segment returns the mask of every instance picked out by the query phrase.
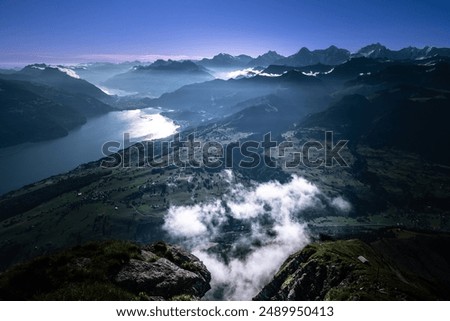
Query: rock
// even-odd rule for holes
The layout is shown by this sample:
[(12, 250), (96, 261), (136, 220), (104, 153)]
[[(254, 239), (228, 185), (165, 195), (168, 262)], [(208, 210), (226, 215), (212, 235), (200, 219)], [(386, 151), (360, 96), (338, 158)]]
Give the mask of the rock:
[(145, 247), (141, 252), (145, 261), (133, 259), (119, 271), (114, 280), (120, 285), (130, 290), (142, 292), (149, 296), (158, 296), (168, 299), (182, 295), (189, 296), (195, 299), (201, 298), (210, 288), (209, 284), (211, 277), (209, 272), (203, 264), (194, 256), (177, 247), (160, 242), (153, 245)]
[[(444, 282), (448, 279), (440, 270), (426, 280), (423, 273), (420, 279), (416, 271), (412, 271), (412, 267), (425, 266), (424, 271), (430, 271), (432, 266), (437, 265), (432, 261), (441, 262), (440, 266), (446, 266), (444, 258), (449, 256), (442, 251), (441, 255), (427, 261), (422, 260), (418, 257), (406, 256), (427, 245), (428, 253), (433, 251), (428, 245), (429, 241), (423, 236), (421, 240), (417, 234), (406, 244), (402, 238), (400, 243), (390, 238), (388, 244), (392, 247), (396, 246), (395, 255), (387, 255), (386, 246), (380, 247), (379, 242), (370, 244), (357, 240), (343, 240), (331, 242), (322, 242), (310, 244), (302, 250), (292, 255), (287, 259), (273, 278), (253, 299), (258, 300), (296, 300), (301, 301), (318, 300), (425, 300), (448, 299), (448, 285)], [(367, 261), (362, 262), (358, 257), (362, 255)]]
[(149, 300), (153, 301), (166, 300), (195, 300), (201, 298), (210, 288), (209, 284), (211, 277), (210, 273), (199, 259), (179, 247), (160, 242), (149, 245), (141, 245), (124, 241), (105, 241), (101, 242), (92, 242), (51, 255), (38, 257), (29, 262), (20, 264), (6, 271), (0, 275), (0, 300)]

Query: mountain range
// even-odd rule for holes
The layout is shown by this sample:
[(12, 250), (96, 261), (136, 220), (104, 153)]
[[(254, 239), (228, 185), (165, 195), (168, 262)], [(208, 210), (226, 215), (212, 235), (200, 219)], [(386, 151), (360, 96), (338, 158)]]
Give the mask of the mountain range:
[[(424, 60), (438, 56), (446, 57), (450, 56), (450, 50), (446, 48), (427, 47), (420, 49), (413, 47), (404, 48), (397, 51), (388, 49), (384, 46), (377, 43), (362, 48), (353, 54), (349, 50), (331, 46), (325, 49), (313, 50), (303, 47), (295, 54), (285, 57), (274, 51), (269, 51), (255, 58), (247, 55), (240, 55), (234, 56), (225, 53), (221, 53), (211, 58), (205, 58), (198, 61), (167, 61), (159, 60), (149, 65), (138, 64), (124, 72), (115, 75), (99, 83), (106, 87), (125, 91), (155, 98), (165, 93), (173, 91), (185, 85), (207, 81), (217, 77), (224, 79), (223, 73), (228, 74), (225, 78), (236, 77), (250, 77), (260, 73), (267, 74), (279, 74), (292, 69), (303, 68), (302, 71), (309, 72), (304, 68), (309, 67), (309, 71), (322, 72), (329, 71), (333, 67), (337, 67), (350, 60), (357, 58), (365, 58), (396, 61), (405, 60)], [(365, 71), (359, 67), (354, 69), (360, 73)], [(232, 74), (238, 70), (248, 70), (242, 73)], [(377, 63), (370, 59), (369, 63)], [(334, 76), (340, 72), (335, 72)]]
[(422, 49), (414, 47), (409, 47), (398, 50), (391, 50), (379, 43), (375, 43), (364, 47), (353, 53), (346, 49), (340, 48), (333, 45), (325, 49), (310, 50), (303, 46), (299, 51), (286, 57), (279, 54), (275, 51), (269, 51), (255, 58), (245, 55), (234, 56), (223, 53), (217, 55), (210, 59), (204, 58), (196, 63), (207, 68), (229, 68), (260, 67), (266, 67), (270, 65), (282, 65), (296, 67), (303, 67), (317, 64), (330, 65), (339, 65), (350, 59), (359, 57), (398, 60), (412, 60), (429, 58), (437, 56), (441, 56), (450, 57), (450, 48), (423, 47)]
[(290, 56), (275, 61), (271, 64), (278, 65), (285, 65), (299, 67), (321, 63), (327, 65), (339, 65), (351, 58), (363, 57), (395, 60), (412, 60), (429, 58), (437, 56), (441, 56), (450, 57), (450, 49), (448, 48), (425, 47), (421, 49), (414, 47), (409, 47), (398, 50), (391, 50), (380, 44), (376, 43), (364, 47), (352, 54), (349, 50), (339, 48), (332, 46), (326, 49), (309, 51), (306, 47), (301, 48), (298, 52)]
[[(281, 57), (273, 51), (259, 57), (220, 55), (200, 61), (157, 61), (149, 65), (138, 64), (105, 81), (132, 89), (147, 83), (137, 90), (148, 95), (112, 97), (61, 66), (32, 65), (13, 73), (0, 75), (1, 134), (5, 137), (24, 137), (19, 142), (38, 140), (63, 134), (92, 115), (104, 113), (126, 102), (129, 108), (160, 107), (163, 114), (182, 125), (179, 130), (180, 140), (193, 135), (199, 142), (218, 142), (222, 145), (261, 142), (268, 132), (274, 142), (291, 146), (272, 155), (260, 145), (245, 155), (238, 155), (228, 164), (222, 163), (216, 168), (205, 166), (158, 166), (165, 157), (174, 158), (174, 151), (163, 149), (162, 141), (140, 142), (109, 157), (78, 166), (74, 170), (39, 181), (0, 197), (0, 270), (6, 270), (17, 263), (96, 240), (121, 239), (141, 243), (163, 240), (195, 247), (198, 240), (194, 230), (191, 244), (187, 235), (174, 236), (167, 230), (167, 217), (185, 211), (201, 225), (207, 220), (214, 232), (197, 252), (215, 260), (226, 268), (251, 262), (256, 251), (267, 249), (282, 239), (298, 245), (299, 251), (289, 256), (286, 250), (283, 265), (259, 283), (252, 296), (260, 300), (283, 299), (302, 300), (331, 299), (436, 299), (448, 297), (448, 245), (450, 228), (450, 152), (444, 148), (450, 145), (447, 124), (450, 114), (450, 61), (448, 49), (436, 48), (390, 50), (377, 43), (353, 53), (333, 46), (323, 50), (302, 49), (290, 57)], [(16, 273), (33, 276), (36, 261), (46, 270), (57, 268), (78, 273), (89, 266), (104, 273), (102, 262), (93, 261), (89, 249), (93, 248), (117, 268), (97, 286), (118, 290), (122, 297), (138, 298), (140, 294), (117, 280), (120, 271), (146, 266), (157, 268), (163, 263), (197, 281), (190, 260), (183, 262), (163, 255), (177, 250), (146, 257), (142, 252), (155, 252), (134, 244), (125, 244), (125, 250), (130, 247), (136, 255), (126, 257), (116, 265), (108, 244), (101, 244), (80, 247), (13, 268), (0, 276), (0, 295), (9, 299), (17, 287)], [(282, 190), (294, 195), (300, 187), (288, 188), (294, 177), (302, 177), (309, 191), (303, 197), (317, 206), (292, 210), (289, 214), (290, 227), (300, 221), (316, 243), (301, 249), (305, 245), (290, 234), (284, 238), (276, 217), (285, 209), (260, 200), (250, 219), (228, 218), (239, 202), (229, 193), (235, 193), (252, 212), (250, 195), (267, 194), (278, 201)], [(229, 79), (213, 79), (214, 69), (251, 69), (253, 74)], [(343, 163), (333, 160), (331, 166), (314, 166), (327, 158), (327, 149), (345, 141), (341, 151)], [(228, 289), (213, 282), (209, 298), (223, 299)], [(45, 294), (52, 296), (70, 289), (55, 281)], [(241, 166), (241, 161), (248, 161), (249, 155), (260, 158), (251, 168)], [(149, 293), (169, 299), (181, 293)], [(41, 289), (33, 287), (30, 293), (23, 292), (21, 297), (30, 298)], [(84, 285), (94, 277), (83, 274), (80, 284)], [(192, 296), (202, 296), (209, 286), (202, 282), (202, 290)], [(265, 166), (267, 160), (278, 160), (276, 166)], [(297, 166), (287, 166), (286, 161), (300, 160)], [(118, 247), (119, 260), (124, 252), (123, 244)], [(144, 153), (146, 147), (154, 147), (153, 154)], [(129, 167), (117, 166), (123, 160)], [(184, 226), (183, 217), (175, 222)], [(19, 131), (24, 129), (31, 131), (25, 135)], [(304, 150), (313, 141), (314, 148)], [(208, 216), (218, 214), (217, 220)]]

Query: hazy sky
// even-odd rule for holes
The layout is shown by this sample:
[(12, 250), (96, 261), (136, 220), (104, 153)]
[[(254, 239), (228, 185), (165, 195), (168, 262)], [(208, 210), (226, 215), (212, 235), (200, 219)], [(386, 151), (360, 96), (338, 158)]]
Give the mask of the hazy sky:
[(220, 52), (235, 54), (244, 53), (256, 56), (270, 49), (285, 55), (293, 54), (303, 46), (313, 49), (328, 47), (333, 44), (354, 51), (367, 44), (378, 42), (395, 49), (411, 45), (421, 47), (426, 45), (439, 46), (450, 46), (450, 1), (425, 1), (389, 0), (353, 1), (347, 0), (331, 1), (309, 0), (242, 0), (208, 1), (204, 0), (178, 1), (173, 0), (155, 1), (148, 0), (108, 1), (81, 0), (56, 1), (0, 0), (0, 64), (8, 64), (38, 62), (58, 63), (62, 62), (144, 60), (152, 60), (158, 56), (180, 58), (211, 56)]

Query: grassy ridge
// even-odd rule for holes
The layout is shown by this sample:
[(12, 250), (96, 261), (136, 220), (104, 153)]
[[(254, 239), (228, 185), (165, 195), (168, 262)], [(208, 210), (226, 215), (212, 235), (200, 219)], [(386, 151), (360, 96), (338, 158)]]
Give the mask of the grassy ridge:
[(130, 300), (139, 298), (139, 293), (132, 293), (123, 289), (112, 282), (112, 276), (132, 258), (140, 258), (140, 247), (130, 242), (118, 241), (108, 241), (99, 243), (92, 243), (61, 252), (55, 255), (39, 257), (27, 263), (19, 265), (12, 269), (0, 275), (0, 300)]
[[(356, 239), (321, 242), (310, 244), (302, 250), (292, 255), (287, 259), (269, 284), (265, 286), (255, 299), (260, 300), (436, 300), (449, 298), (450, 280), (448, 273), (450, 266), (450, 256), (447, 249), (450, 244), (450, 236), (407, 231), (399, 229), (393, 229), (387, 231), (383, 237), (371, 243), (367, 243)], [(363, 262), (359, 259), (360, 255), (367, 261)]]

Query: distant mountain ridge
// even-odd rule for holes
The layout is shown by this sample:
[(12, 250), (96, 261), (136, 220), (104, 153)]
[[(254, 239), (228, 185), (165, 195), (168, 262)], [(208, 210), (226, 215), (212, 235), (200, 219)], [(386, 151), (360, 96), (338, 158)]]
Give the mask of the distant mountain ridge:
[(183, 61), (163, 60), (158, 60), (151, 64), (143, 66), (141, 65), (135, 66), (130, 70), (116, 75), (103, 82), (107, 87), (154, 96), (159, 96), (163, 94), (177, 89), (185, 85), (214, 79), (214, 77), (202, 66), (188, 60)]
[(131, 62), (128, 61), (119, 63), (103, 62), (85, 63), (74, 65), (66, 66), (78, 74), (81, 78), (86, 80), (96, 85), (98, 85), (104, 81), (118, 74), (123, 73), (129, 70), (133, 67), (139, 65), (143, 65), (144, 63), (137, 61), (133, 61)]
[(431, 47), (427, 46), (421, 49), (420, 48), (412, 47), (403, 48), (397, 51), (391, 50), (384, 46), (379, 43), (375, 43), (364, 47), (351, 56), (355, 57), (382, 58), (395, 60), (418, 59), (423, 59), (432, 57), (437, 56), (450, 56), (450, 48), (441, 48)]
[(298, 52), (292, 55), (274, 62), (274, 64), (279, 65), (300, 66), (304, 66), (318, 64), (335, 65), (343, 63), (351, 57), (350, 51), (344, 49), (338, 48), (333, 45), (326, 49), (315, 50), (311, 51), (305, 47), (301, 48)]
[(250, 56), (242, 54), (237, 56), (233, 56), (229, 54), (224, 53), (220, 53), (212, 58), (204, 58), (196, 63), (199, 65), (208, 68), (219, 68), (236, 67), (240, 66), (243, 67), (250, 63), (254, 59)]
[(161, 71), (177, 71), (200, 72), (207, 72), (207, 70), (191, 61), (187, 60), (179, 61), (159, 59), (149, 65), (144, 66), (140, 65), (134, 67), (133, 70), (140, 71), (156, 70)]
[(296, 53), (285, 57), (279, 54), (275, 51), (269, 51), (255, 58), (245, 55), (234, 56), (223, 53), (217, 55), (210, 59), (205, 58), (196, 63), (209, 68), (242, 67), (266, 67), (270, 65), (282, 65), (296, 67), (301, 67), (319, 64), (328, 65), (339, 65), (352, 58), (356, 58), (361, 57), (377, 59), (404, 60), (411, 60), (431, 58), (437, 56), (450, 57), (450, 48), (440, 48), (428, 46), (423, 48), (409, 47), (403, 48), (399, 50), (392, 50), (379, 43), (376, 43), (365, 46), (353, 53), (350, 50), (332, 45), (325, 49), (319, 49), (313, 50), (303, 47)]
[(270, 51), (258, 56), (258, 57), (251, 60), (247, 65), (250, 67), (267, 66), (272, 64), (277, 61), (286, 58), (275, 51)]

